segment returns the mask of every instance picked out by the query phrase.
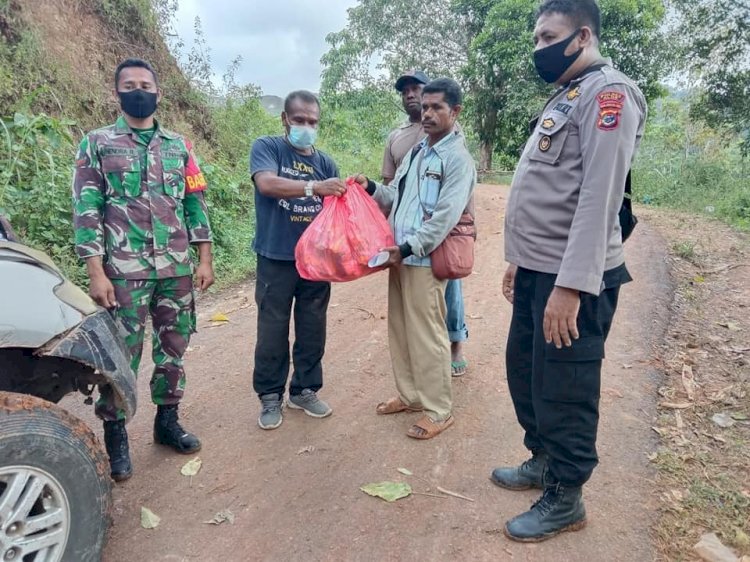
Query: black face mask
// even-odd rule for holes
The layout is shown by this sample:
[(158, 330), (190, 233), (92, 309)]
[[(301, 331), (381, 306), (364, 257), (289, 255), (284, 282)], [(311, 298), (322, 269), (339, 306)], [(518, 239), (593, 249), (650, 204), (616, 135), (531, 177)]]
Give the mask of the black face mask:
[(157, 94), (138, 89), (125, 92), (118, 92), (118, 94), (123, 112), (132, 117), (140, 119), (146, 118), (150, 116), (156, 111), (157, 105)]
[(552, 45), (534, 52), (534, 61), (537, 72), (545, 82), (550, 83), (557, 82), (560, 78), (580, 56), (583, 51), (582, 48), (570, 56), (565, 56), (565, 50), (579, 34), (580, 30), (578, 28), (570, 37)]

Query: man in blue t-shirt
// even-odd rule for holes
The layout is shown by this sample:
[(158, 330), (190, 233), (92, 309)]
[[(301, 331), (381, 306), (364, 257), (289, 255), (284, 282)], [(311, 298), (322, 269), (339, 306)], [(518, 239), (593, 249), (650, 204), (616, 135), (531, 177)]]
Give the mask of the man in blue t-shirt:
[(320, 418), (330, 415), (333, 410), (316, 395), (322, 384), (322, 360), (325, 346), (327, 309), (330, 297), (330, 283), (308, 281), (299, 276), (295, 263), (295, 247), (300, 237), (322, 208), (322, 198), (329, 195), (340, 196), (346, 191), (345, 182), (339, 178), (337, 166), (329, 156), (314, 148), (320, 116), (320, 104), (315, 95), (306, 91), (294, 91), (287, 96), (281, 118), (286, 132), (284, 136), (268, 136), (259, 138), (253, 143), (250, 159), (250, 169), (255, 188), (256, 234), (253, 244), (257, 257), (257, 268), (255, 297), (258, 308), (258, 321), (253, 384), (263, 406), (257, 423), (263, 429), (275, 429), (281, 425), (283, 399), (289, 371), (289, 330), (292, 307), (295, 321), (295, 339), (293, 350), (294, 371), (289, 390), (288, 407), (303, 410), (309, 415)]

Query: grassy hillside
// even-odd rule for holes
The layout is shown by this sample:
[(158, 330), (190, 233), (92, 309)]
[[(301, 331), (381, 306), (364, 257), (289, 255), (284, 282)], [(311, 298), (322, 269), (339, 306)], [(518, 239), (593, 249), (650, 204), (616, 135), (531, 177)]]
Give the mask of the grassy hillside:
[(7, 215), (26, 242), (49, 252), (76, 281), (85, 282), (85, 277), (73, 251), (70, 193), (73, 160), (77, 144), (86, 130), (113, 122), (120, 110), (113, 91), (113, 72), (119, 61), (132, 56), (148, 59), (158, 72), (164, 95), (158, 114), (161, 123), (193, 139), (212, 188), (207, 193), (216, 235), (217, 274), (225, 284), (236, 280), (252, 269), (252, 257), (247, 250), (252, 236), (252, 193), (245, 165), (249, 138), (279, 129), (277, 124), (262, 109), (256, 96), (243, 96), (241, 91), (221, 109), (209, 107), (204, 95), (192, 88), (159, 35), (156, 18), (148, 0), (0, 0), (0, 211)]
[(118, 106), (112, 93), (114, 68), (123, 59), (132, 56), (141, 57), (151, 61), (160, 76), (162, 88), (168, 93), (160, 110), (161, 115), (172, 127), (192, 136), (210, 138), (214, 132), (208, 108), (191, 88), (159, 35), (154, 15), (148, 0), (0, 0), (0, 106), (7, 115), (17, 111), (33, 113), (44, 112), (53, 116), (74, 119), (81, 128), (89, 129), (111, 121), (117, 114)]

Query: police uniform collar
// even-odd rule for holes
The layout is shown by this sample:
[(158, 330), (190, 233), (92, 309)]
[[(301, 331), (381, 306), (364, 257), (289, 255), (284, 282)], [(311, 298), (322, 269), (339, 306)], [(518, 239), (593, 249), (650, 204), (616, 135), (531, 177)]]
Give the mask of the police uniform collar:
[(565, 88), (578, 84), (583, 81), (586, 77), (595, 72), (606, 66), (611, 66), (612, 62), (610, 58), (602, 58), (594, 62), (577, 76), (564, 85)]

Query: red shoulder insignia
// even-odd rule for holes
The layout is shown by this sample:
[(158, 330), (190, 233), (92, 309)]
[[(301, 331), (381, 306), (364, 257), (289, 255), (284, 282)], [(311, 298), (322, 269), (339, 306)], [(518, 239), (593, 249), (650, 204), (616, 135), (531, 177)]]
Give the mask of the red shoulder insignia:
[(198, 165), (193, 152), (191, 142), (186, 139), (185, 144), (188, 151), (188, 160), (185, 169), (186, 192), (191, 193), (203, 191), (207, 188), (207, 183), (203, 174)]
[(616, 129), (619, 124), (619, 119), (626, 95), (624, 93), (613, 91), (605, 91), (597, 94), (597, 100), (600, 108), (599, 115), (597, 122), (597, 127), (602, 130), (608, 131)]

